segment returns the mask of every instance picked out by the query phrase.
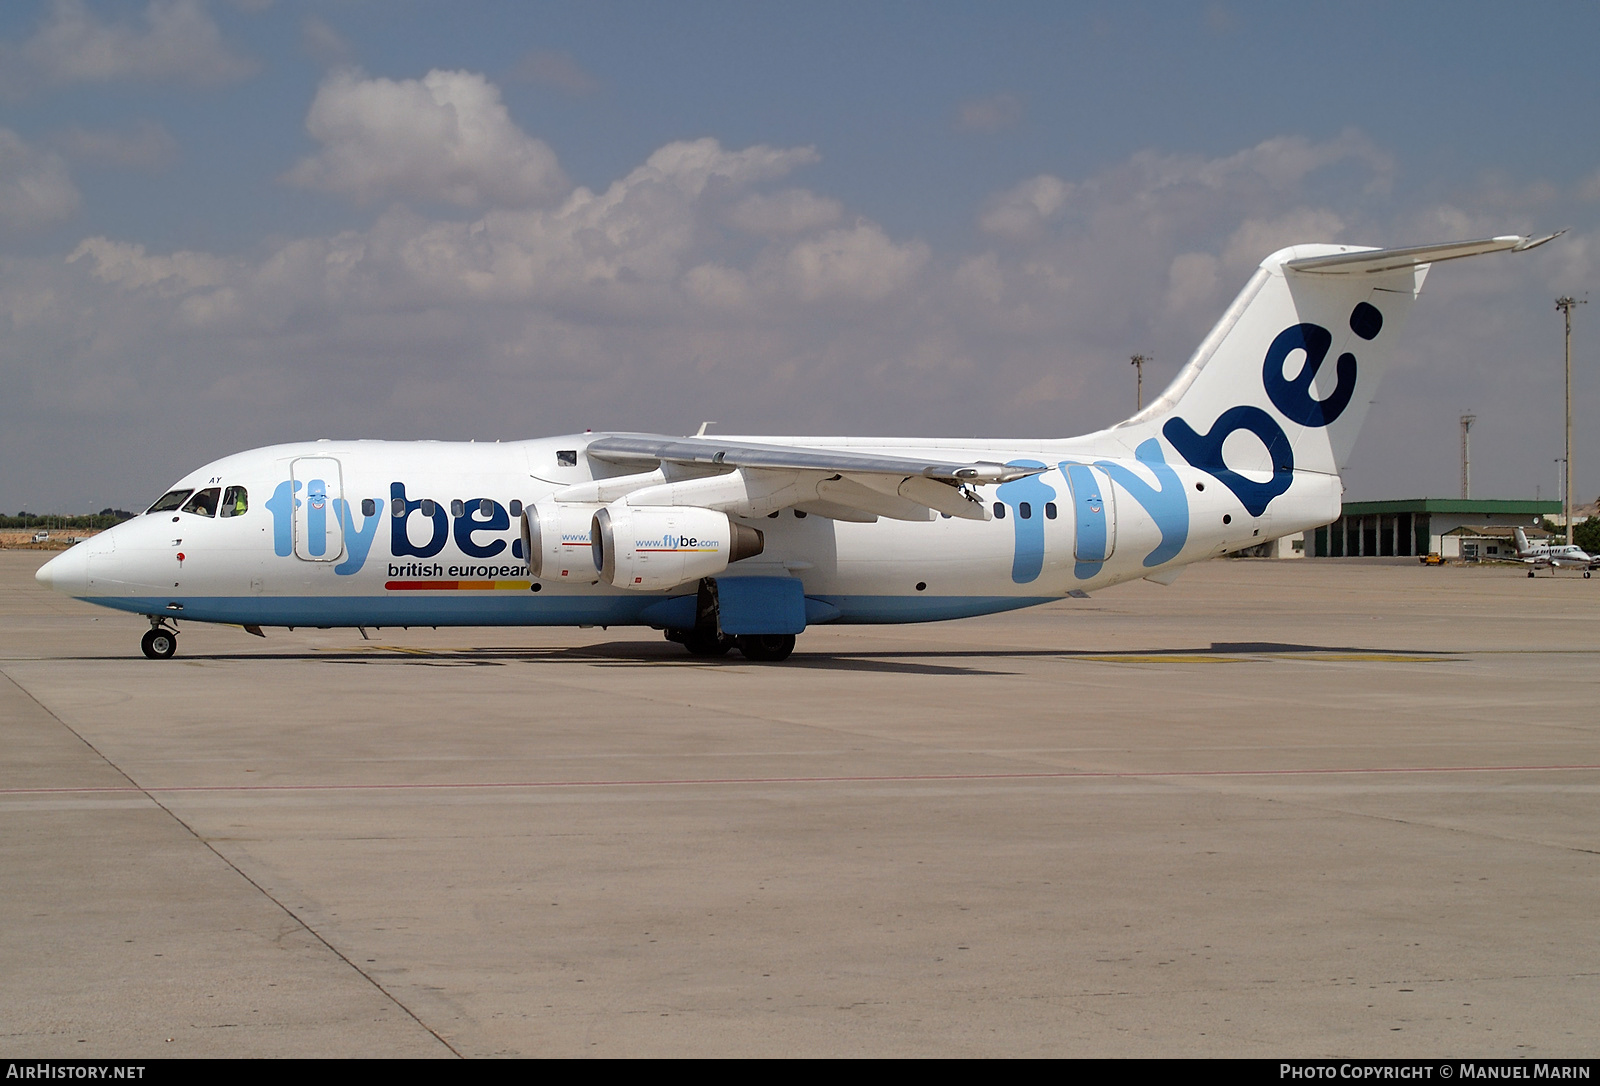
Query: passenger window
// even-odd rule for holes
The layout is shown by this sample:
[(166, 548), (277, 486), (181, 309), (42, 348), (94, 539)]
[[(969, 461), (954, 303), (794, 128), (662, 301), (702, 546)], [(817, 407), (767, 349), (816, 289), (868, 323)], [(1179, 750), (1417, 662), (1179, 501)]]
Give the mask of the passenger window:
[(194, 490), (191, 489), (172, 490), (164, 495), (145, 512), (149, 513), (167, 512), (178, 509)]
[(220, 493), (220, 488), (207, 488), (196, 493), (183, 507), (183, 512), (209, 517), (215, 517), (217, 510), (217, 505)]
[(577, 454), (576, 450), (559, 450), (556, 455), (558, 466), (571, 467), (577, 465)]
[(489, 499), (485, 498), (479, 500), (478, 507), (478, 512), (480, 517), (486, 519), (494, 517), (494, 503)]
[(241, 515), (248, 511), (248, 500), (246, 488), (237, 486), (227, 488), (224, 494), (220, 515), (225, 518)]
[(511, 518), (521, 518), (523, 511), (523, 503), (519, 500), (513, 500), (510, 504), (509, 510)]
[(1005, 518), (1006, 512), (1004, 504), (998, 501), (993, 503), (993, 514), (995, 519), (1002, 520)]
[(452, 516), (459, 519), (465, 515), (465, 508), (462, 499), (454, 499), (451, 503), (450, 511)]
[(1025, 501), (1018, 504), (1018, 513), (1022, 520), (1031, 519), (1031, 503)]
[(437, 508), (436, 503), (431, 499), (426, 498), (421, 500), (420, 505), (420, 510), (423, 516), (430, 518), (434, 516)]
[(1057, 518), (1058, 512), (1055, 502), (1047, 502), (1045, 508), (1045, 514), (1047, 519), (1053, 520)]
[(374, 499), (368, 498), (362, 500), (361, 510), (364, 517), (371, 517), (375, 515), (376, 511), (376, 503)]
[(396, 519), (403, 519), (406, 515), (406, 500), (398, 496), (391, 499), (391, 516)]

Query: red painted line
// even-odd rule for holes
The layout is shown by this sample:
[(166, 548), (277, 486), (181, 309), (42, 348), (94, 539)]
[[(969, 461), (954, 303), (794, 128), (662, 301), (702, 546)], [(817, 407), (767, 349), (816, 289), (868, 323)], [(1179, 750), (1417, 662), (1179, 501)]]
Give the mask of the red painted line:
[(1277, 776), (1442, 774), (1463, 773), (1581, 771), (1600, 770), (1600, 764), (1572, 765), (1413, 767), (1381, 768), (1159, 771), (1075, 771), (998, 773), (805, 776), (730, 778), (554, 780), (536, 781), (345, 784), (224, 785), (206, 786), (0, 789), (0, 796), (45, 794), (158, 793), (300, 791), (531, 789), (585, 787), (635, 787), (833, 783), (869, 783), (1013, 780), (1136, 779)]

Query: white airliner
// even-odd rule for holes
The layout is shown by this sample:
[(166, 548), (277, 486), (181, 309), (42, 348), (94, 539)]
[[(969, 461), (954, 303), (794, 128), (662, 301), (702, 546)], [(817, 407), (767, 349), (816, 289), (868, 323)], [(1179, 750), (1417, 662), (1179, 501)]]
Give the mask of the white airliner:
[(1560, 568), (1577, 568), (1584, 570), (1584, 577), (1588, 578), (1593, 570), (1600, 567), (1600, 560), (1575, 545), (1545, 544), (1530, 544), (1522, 528), (1518, 527), (1514, 531), (1517, 547), (1517, 559), (1532, 566), (1528, 575), (1533, 578), (1537, 569), (1548, 567), (1554, 570)]
[(1325, 244), (1297, 245), (1269, 255), (1165, 393), (1130, 419), (1085, 437), (1032, 440), (672, 436), (598, 433), (498, 444), (324, 440), (237, 453), (190, 472), (144, 513), (62, 553), (39, 570), (37, 580), (71, 596), (149, 617), (145, 655), (173, 656), (178, 619), (261, 626), (580, 625), (656, 627), (697, 655), (721, 655), (736, 645), (749, 660), (784, 660), (808, 624), (935, 621), (1023, 608), (1141, 578), (1170, 583), (1185, 565), (1334, 521), (1342, 508), (1340, 474), (1403, 323), (1432, 263), (1481, 254), (1532, 249), (1550, 237), (1508, 237), (1388, 250)]

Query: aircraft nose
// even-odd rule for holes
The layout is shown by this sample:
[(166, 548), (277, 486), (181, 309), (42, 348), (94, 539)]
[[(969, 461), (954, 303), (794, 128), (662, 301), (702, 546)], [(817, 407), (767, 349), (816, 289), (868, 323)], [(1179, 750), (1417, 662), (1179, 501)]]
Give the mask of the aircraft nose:
[(36, 581), (46, 587), (72, 595), (81, 595), (87, 592), (87, 577), (88, 559), (87, 548), (80, 544), (56, 556), (42, 566), (35, 574)]

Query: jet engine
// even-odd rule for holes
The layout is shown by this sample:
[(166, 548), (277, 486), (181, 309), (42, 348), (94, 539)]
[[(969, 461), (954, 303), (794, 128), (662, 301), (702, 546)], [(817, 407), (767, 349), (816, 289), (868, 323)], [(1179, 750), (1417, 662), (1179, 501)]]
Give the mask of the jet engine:
[(590, 529), (596, 506), (591, 504), (573, 504), (546, 501), (524, 508), (521, 525), (523, 548), (533, 577), (557, 581), (566, 580), (590, 582), (596, 578), (592, 560)]
[(647, 591), (666, 589), (724, 571), (730, 563), (762, 553), (765, 539), (760, 531), (730, 519), (726, 514), (704, 508), (682, 507), (632, 507), (620, 502), (595, 511), (591, 531), (594, 565), (599, 569), (601, 579), (616, 587)]

